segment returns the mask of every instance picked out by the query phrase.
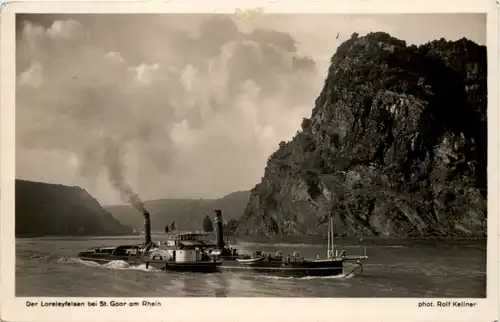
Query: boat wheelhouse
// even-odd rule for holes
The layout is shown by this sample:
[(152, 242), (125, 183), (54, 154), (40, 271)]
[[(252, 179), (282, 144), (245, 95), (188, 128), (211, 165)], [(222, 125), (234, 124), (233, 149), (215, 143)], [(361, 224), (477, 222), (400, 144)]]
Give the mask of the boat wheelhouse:
[(167, 240), (164, 245), (152, 250), (147, 258), (142, 259), (148, 269), (150, 266), (161, 269), (184, 271), (207, 272), (215, 272), (222, 261), (209, 255), (207, 249), (212, 249), (215, 245), (210, 239), (211, 234), (201, 233), (194, 233), (186, 232), (173, 235)]
[(174, 234), (169, 237), (166, 242), (166, 246), (185, 247), (189, 247), (208, 248), (216, 247), (216, 243), (213, 242), (213, 233), (195, 232), (185, 232), (181, 233)]

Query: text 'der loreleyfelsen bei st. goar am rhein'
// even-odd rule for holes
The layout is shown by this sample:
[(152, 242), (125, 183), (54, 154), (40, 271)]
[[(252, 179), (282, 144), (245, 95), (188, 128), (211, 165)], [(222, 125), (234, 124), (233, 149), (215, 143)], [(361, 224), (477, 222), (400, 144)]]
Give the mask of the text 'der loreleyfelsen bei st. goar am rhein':
[(25, 306), (33, 308), (40, 307), (160, 307), (162, 306), (161, 302), (157, 301), (126, 301), (104, 300), (98, 301), (26, 301)]
[(422, 301), (418, 302), (418, 308), (472, 308), (476, 307), (477, 303), (475, 302), (461, 300), (459, 301)]

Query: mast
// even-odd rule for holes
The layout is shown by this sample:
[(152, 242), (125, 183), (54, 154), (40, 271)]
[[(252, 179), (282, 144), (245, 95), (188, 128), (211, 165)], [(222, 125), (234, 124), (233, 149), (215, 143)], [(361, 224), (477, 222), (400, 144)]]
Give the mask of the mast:
[(332, 246), (332, 256), (336, 256), (335, 252), (336, 252), (335, 240), (334, 225), (333, 219), (331, 215), (330, 216), (330, 222), (331, 232), (332, 238), (331, 236)]
[(283, 238), (283, 229), (282, 224), (280, 219), (281, 219), (280, 217), (278, 221), (279, 223), (279, 230), (280, 242), (282, 242)]
[(216, 239), (217, 247), (221, 250), (225, 248), (224, 236), (223, 227), (222, 210), (218, 209), (214, 210), (214, 211), (216, 215), (215, 219), (216, 229)]
[(147, 245), (151, 244), (152, 240), (151, 233), (151, 223), (150, 216), (149, 212), (145, 211), (143, 213), (144, 218), (144, 222), (145, 240), (145, 245)]
[(330, 219), (329, 217), (328, 228), (328, 239), (327, 248), (328, 246), (327, 251), (327, 259), (330, 258), (330, 253), (331, 255), (330, 250), (331, 242), (330, 237), (331, 239), (331, 232)]

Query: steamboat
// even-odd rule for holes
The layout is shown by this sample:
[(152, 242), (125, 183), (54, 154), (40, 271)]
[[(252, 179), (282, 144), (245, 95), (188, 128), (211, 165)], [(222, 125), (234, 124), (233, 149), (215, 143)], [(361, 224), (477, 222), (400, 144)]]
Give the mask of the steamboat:
[[(171, 243), (152, 242), (151, 229), (150, 213), (144, 212), (145, 239), (143, 244), (137, 245), (122, 245), (107, 247), (95, 247), (79, 253), (78, 258), (103, 264), (115, 261), (124, 261), (132, 265), (138, 265), (145, 264), (146, 268), (153, 267), (157, 269), (178, 271), (201, 272), (216, 272), (218, 266), (222, 264), (222, 259), (211, 257), (205, 252), (205, 247), (197, 247), (196, 243), (191, 242), (186, 238), (178, 239)], [(210, 246), (210, 244), (204, 244), (204, 246)]]
[[(235, 248), (227, 245), (224, 240), (222, 210), (215, 210), (216, 242), (211, 242), (209, 234), (192, 232), (176, 234), (165, 242), (151, 242), (150, 213), (144, 212), (145, 224), (145, 240), (143, 245), (122, 245), (111, 247), (102, 247), (92, 248), (77, 255), (81, 259), (104, 263), (119, 260), (135, 265), (144, 264), (148, 267), (154, 267), (158, 269), (199, 272), (215, 272), (234, 271), (291, 277), (349, 275), (358, 270), (363, 271), (362, 261), (368, 258), (365, 247), (363, 255), (348, 255), (345, 250), (336, 249), (333, 228), (333, 219), (329, 216), (328, 229), (328, 244), (326, 258), (305, 259), (297, 252), (286, 255), (279, 251), (274, 254), (257, 251), (249, 254), (240, 252)], [(355, 267), (346, 273), (345, 268), (345, 263), (353, 263)]]

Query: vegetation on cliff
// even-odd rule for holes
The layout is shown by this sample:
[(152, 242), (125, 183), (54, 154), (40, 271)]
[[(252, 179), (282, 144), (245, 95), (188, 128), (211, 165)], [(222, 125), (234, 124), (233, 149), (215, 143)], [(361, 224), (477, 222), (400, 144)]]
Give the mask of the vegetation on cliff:
[(311, 117), (303, 120), (302, 127), (290, 142), (281, 142), (277, 151), (269, 158), (262, 181), (253, 188), (244, 216), (240, 219), (238, 229), (241, 234), (282, 234), (295, 235), (324, 233), (325, 227), (316, 225), (320, 218), (331, 214), (335, 219), (337, 235), (408, 236), (481, 236), (486, 234), (487, 142), (487, 119), (486, 48), (464, 39), (453, 42), (442, 39), (419, 46), (409, 46), (385, 33), (377, 32), (361, 37), (355, 34), (340, 46), (333, 57), (323, 89), (316, 101)]
[(132, 234), (132, 228), (123, 225), (108, 212), (104, 210), (98, 202), (86, 191), (80, 187), (27, 181), (21, 180), (15, 180), (15, 227), (16, 237), (60, 236), (65, 235), (97, 235), (101, 236), (109, 235)]

